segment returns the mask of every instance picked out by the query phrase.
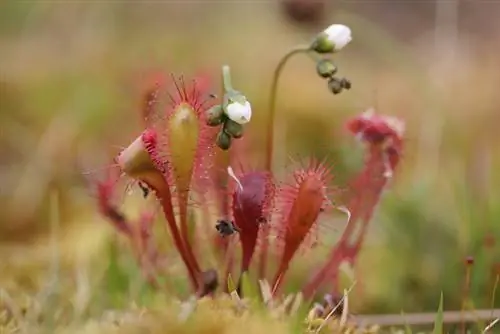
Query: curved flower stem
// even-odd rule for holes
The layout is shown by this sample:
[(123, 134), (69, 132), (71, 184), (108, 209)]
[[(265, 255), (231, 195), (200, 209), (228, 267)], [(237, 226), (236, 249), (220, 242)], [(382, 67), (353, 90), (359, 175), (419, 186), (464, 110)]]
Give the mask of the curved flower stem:
[(266, 170), (271, 172), (273, 159), (273, 147), (274, 135), (277, 93), (278, 83), (280, 77), (285, 64), (295, 55), (302, 53), (307, 53), (310, 49), (310, 45), (300, 45), (293, 48), (289, 51), (282, 57), (275, 70), (273, 76), (269, 100), (269, 105), (268, 110), (269, 114), (267, 134), (266, 151)]

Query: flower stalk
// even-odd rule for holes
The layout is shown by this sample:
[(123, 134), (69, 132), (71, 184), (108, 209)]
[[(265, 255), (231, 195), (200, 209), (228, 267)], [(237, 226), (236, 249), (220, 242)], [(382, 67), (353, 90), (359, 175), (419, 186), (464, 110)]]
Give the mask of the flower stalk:
[[(318, 66), (324, 67), (325, 63), (324, 59), (317, 57), (318, 54), (330, 54), (338, 52), (346, 46), (352, 39), (351, 34), (351, 30), (346, 26), (338, 24), (333, 24), (315, 37), (311, 43), (294, 47), (284, 54), (278, 63), (273, 74), (269, 97), (268, 114), (269, 112), (268, 121), (266, 148), (265, 167), (268, 172), (272, 172), (273, 164), (274, 133), (276, 118), (277, 93), (279, 81), (285, 66), (292, 57), (299, 54), (309, 54), (317, 62)], [(328, 76), (323, 73), (317, 73), (324, 78), (329, 79), (329, 85), (330, 89), (334, 94), (338, 94), (344, 89), (350, 89), (351, 83), (344, 79), (338, 79), (332, 76), (338, 71), (335, 66)]]
[(276, 108), (277, 96), (279, 80), (282, 74), (284, 67), (293, 56), (309, 52), (311, 50), (310, 45), (300, 45), (293, 48), (284, 55), (279, 62), (273, 73), (272, 81), (270, 90), (268, 110), (269, 113), (267, 125), (268, 125), (267, 131), (265, 168), (268, 172), (272, 172), (273, 162), (274, 134), (276, 114)]

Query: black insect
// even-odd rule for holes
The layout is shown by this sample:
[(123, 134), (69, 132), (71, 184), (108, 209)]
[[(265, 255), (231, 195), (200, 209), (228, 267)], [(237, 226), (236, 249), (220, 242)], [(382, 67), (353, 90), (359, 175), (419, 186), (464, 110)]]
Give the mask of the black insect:
[(150, 191), (149, 187), (142, 182), (138, 182), (138, 185), (141, 189), (143, 193), (143, 197), (146, 198), (147, 198), (150, 192)]
[(240, 229), (236, 226), (235, 225), (233, 221), (224, 219), (219, 219), (221, 220), (218, 220), (216, 225), (216, 229), (222, 237), (230, 236), (231, 235), (237, 232), (240, 232)]

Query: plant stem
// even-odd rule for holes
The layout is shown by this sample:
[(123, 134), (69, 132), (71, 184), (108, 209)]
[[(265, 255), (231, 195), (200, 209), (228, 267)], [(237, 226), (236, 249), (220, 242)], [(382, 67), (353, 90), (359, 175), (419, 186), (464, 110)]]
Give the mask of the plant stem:
[(467, 304), (469, 300), (470, 289), (471, 281), (471, 270), (472, 264), (470, 263), (466, 263), (466, 269), (464, 285), (463, 290), (464, 288), (462, 299), (462, 306), (461, 310), (462, 312), (461, 317), (462, 315), (461, 324), (461, 333), (465, 334), (466, 332), (466, 323), (464, 319), (464, 315), (463, 315), (467, 307)]
[(263, 236), (262, 239), (262, 243), (260, 255), (259, 268), (259, 279), (265, 279), (266, 277), (267, 263), (269, 244), (269, 233), (270, 229), (268, 224), (266, 224), (261, 228), (261, 232)]
[(191, 282), (195, 291), (198, 289), (198, 279), (199, 271), (196, 270), (196, 265), (191, 262), (194, 259), (190, 257), (185, 244), (178, 230), (174, 214), (171, 200), (170, 189), (166, 188), (166, 193), (162, 193), (157, 190), (158, 194), (164, 195), (160, 197), (160, 202), (170, 230), (175, 246), (187, 268)]
[(229, 91), (233, 90), (232, 85), (231, 79), (230, 68), (228, 65), (224, 65), (223, 67), (222, 65), (222, 80), (224, 93)]
[[(230, 67), (227, 65), (222, 66), (222, 86), (223, 94), (233, 90), (230, 71)], [(223, 217), (228, 218), (230, 211), (230, 202), (228, 199), (228, 195), (223, 191), (221, 207), (223, 215)], [(231, 161), (230, 150), (221, 152), (222, 156), (222, 167), (227, 171), (228, 167), (230, 167)], [(221, 180), (224, 185), (222, 189), (226, 189), (228, 185), (228, 173), (224, 172)], [(227, 250), (228, 243), (226, 239), (224, 245), (225, 250)]]
[[(323, 282), (328, 279), (335, 287), (338, 282), (340, 264), (344, 261), (354, 265), (366, 235), (367, 229), (374, 210), (380, 199), (382, 193), (387, 183), (387, 178), (383, 177), (386, 168), (384, 163), (383, 154), (378, 147), (372, 147), (369, 152), (369, 156), (363, 169), (354, 180), (352, 187), (354, 191), (349, 200), (348, 210), (352, 213), (346, 227), (341, 236), (340, 240), (331, 251), (326, 264), (322, 267), (302, 289), (303, 296), (307, 298), (312, 298)], [(360, 232), (356, 233), (358, 226)]]
[[(225, 286), (227, 287), (227, 283), (228, 276), (231, 271), (233, 260), (233, 250), (234, 246), (231, 243), (232, 238), (222, 238), (218, 235), (215, 235), (215, 244), (221, 255), (223, 260), (223, 264), (222, 271), (224, 275)], [(220, 211), (223, 218), (229, 218), (231, 210), (230, 206), (229, 195), (226, 191), (228, 183), (228, 176), (227, 171), (223, 173), (217, 174), (218, 188), (219, 198), (221, 199), (220, 204)], [(222, 96), (233, 90), (229, 65), (224, 65), (222, 68)], [(231, 163), (230, 149), (227, 151), (219, 150), (220, 158), (217, 165), (223, 170), (227, 170)], [(221, 103), (224, 103), (225, 98), (223, 96)]]
[(273, 158), (273, 147), (274, 135), (277, 93), (278, 83), (280, 77), (285, 64), (288, 62), (291, 57), (297, 54), (304, 53), (310, 51), (310, 45), (300, 45), (293, 48), (289, 51), (282, 57), (275, 70), (273, 75), (271, 88), (270, 93), (268, 110), (269, 114), (267, 134), (266, 151), (266, 170), (271, 173)]

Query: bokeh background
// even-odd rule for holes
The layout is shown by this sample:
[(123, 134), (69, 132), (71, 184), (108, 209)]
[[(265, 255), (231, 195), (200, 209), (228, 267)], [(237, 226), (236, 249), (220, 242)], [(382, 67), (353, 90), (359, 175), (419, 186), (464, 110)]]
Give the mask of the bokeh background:
[[(320, 80), (310, 59), (298, 56), (288, 65), (280, 85), (278, 107), (280, 123), (287, 126), (286, 142), (279, 145), (282, 167), (286, 167), (288, 156), (300, 159), (310, 156), (328, 157), (340, 186), (362, 165), (361, 149), (343, 129), (343, 123), (351, 116), (370, 107), (407, 121), (406, 150), (403, 163), (379, 207), (359, 266), (362, 289), (354, 302), (357, 313), (435, 311), (442, 290), (446, 309), (460, 309), (465, 273), (465, 257), (473, 256), (471, 297), (476, 308), (489, 308), (496, 275), (500, 274), (500, 176), (499, 113), (500, 61), (500, 2), (475, 0), (364, 0), (142, 1), (4, 1), (0, 3), (0, 276), (2, 289), (21, 287), (21, 291), (34, 291), (49, 284), (54, 265), (68, 269), (67, 281), (78, 282), (98, 268), (94, 261), (107, 258), (114, 231), (98, 215), (85, 173), (109, 164), (110, 158), (139, 134), (142, 125), (139, 114), (141, 90), (152, 72), (163, 71), (189, 76), (207, 72), (218, 80), (221, 64), (231, 65), (234, 86), (245, 92), (253, 104), (254, 120), (248, 130), (254, 140), (250, 150), (262, 153), (269, 84), (274, 67), (287, 49), (310, 38), (331, 23), (345, 23), (353, 29), (353, 42), (335, 58), (341, 74), (351, 79), (354, 88), (337, 96), (330, 95), (324, 81)], [(56, 196), (60, 211), (55, 225), (51, 199)], [(76, 300), (87, 294), (79, 290), (73, 295)]]

